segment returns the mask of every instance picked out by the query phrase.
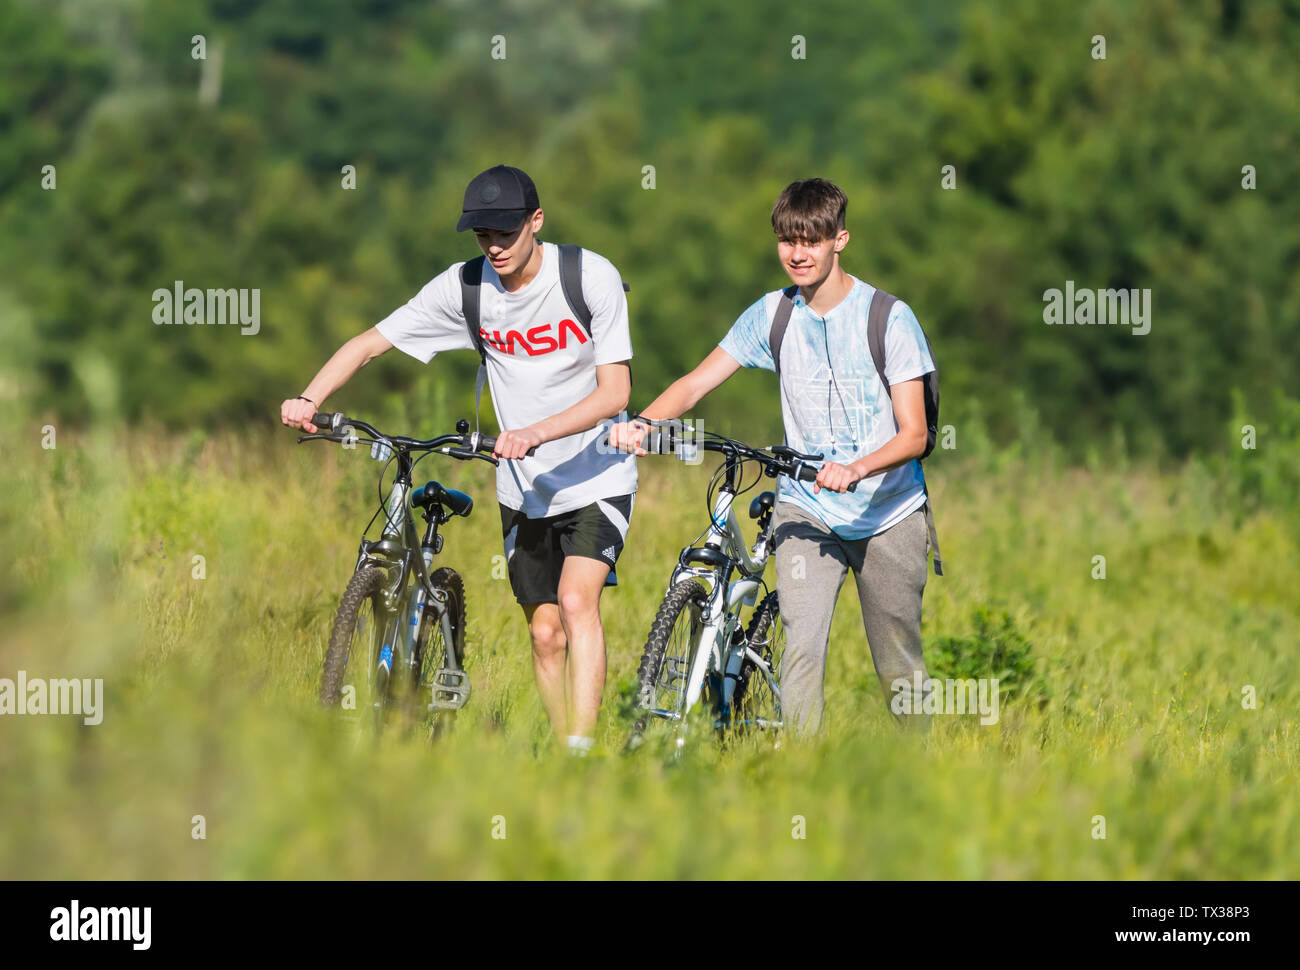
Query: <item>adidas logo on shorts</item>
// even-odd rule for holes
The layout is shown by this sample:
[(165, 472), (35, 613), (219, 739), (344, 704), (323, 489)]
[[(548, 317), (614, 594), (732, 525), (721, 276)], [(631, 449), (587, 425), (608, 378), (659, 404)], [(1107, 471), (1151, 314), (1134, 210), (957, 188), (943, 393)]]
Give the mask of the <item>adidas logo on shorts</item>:
[(611, 546), (602, 551), (602, 556), (611, 562), (615, 562), (615, 547)]

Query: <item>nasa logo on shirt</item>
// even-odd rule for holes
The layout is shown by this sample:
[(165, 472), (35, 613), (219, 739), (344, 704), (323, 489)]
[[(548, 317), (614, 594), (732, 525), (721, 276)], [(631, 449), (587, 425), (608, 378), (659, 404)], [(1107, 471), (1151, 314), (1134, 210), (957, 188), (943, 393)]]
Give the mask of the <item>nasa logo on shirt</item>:
[[(589, 338), (581, 326), (574, 320), (566, 318), (555, 324), (544, 324), (528, 329), (526, 337), (517, 330), (508, 330), (504, 336), (499, 330), (489, 331), (481, 327), (479, 333), (485, 342), (504, 354), (515, 355), (516, 342), (530, 356), (538, 356), (567, 348), (570, 335), (576, 337), (578, 346), (586, 343)], [(552, 330), (556, 331), (556, 336), (552, 336)]]

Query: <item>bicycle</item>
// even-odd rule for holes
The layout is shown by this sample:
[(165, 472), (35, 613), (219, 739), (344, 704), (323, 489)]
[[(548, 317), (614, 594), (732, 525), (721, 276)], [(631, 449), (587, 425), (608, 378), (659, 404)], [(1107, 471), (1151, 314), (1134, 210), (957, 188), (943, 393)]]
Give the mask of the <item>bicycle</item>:
[(746, 544), (734, 507), (735, 498), (758, 484), (758, 480), (741, 489), (744, 465), (755, 462), (769, 478), (783, 473), (802, 481), (815, 480), (822, 455), (803, 454), (783, 444), (761, 450), (712, 432), (694, 432), (694, 441), (675, 435), (679, 422), (640, 420), (659, 432), (642, 445), (649, 454), (671, 454), (693, 463), (700, 449), (722, 453), (723, 462), (710, 481), (706, 500), (712, 515), (701, 544), (683, 547), (650, 631), (639, 667), (636, 706), (642, 711), (634, 725), (628, 748), (639, 747), (652, 717), (676, 724), (676, 751), (684, 747), (691, 712), (702, 699), (712, 707), (714, 729), (777, 731), (782, 727), (780, 673), (784, 643), (777, 592), (771, 589), (758, 604), (747, 626), (741, 627), (741, 605), (754, 606), (773, 544), (772, 521), (777, 493), (765, 490), (751, 501), (748, 512), (760, 530), (751, 550)]
[[(387, 711), (400, 694), (404, 694), (408, 716), (462, 709), (470, 697), (471, 683), (463, 665), (466, 623), (463, 579), (452, 567), (432, 567), (445, 542), (439, 530), (454, 516), (469, 517), (474, 505), (470, 495), (432, 480), (412, 489), (412, 474), (418, 461), (435, 452), (461, 460), (481, 459), (495, 466), (493, 437), (469, 431), (468, 420), (457, 421), (457, 433), (424, 440), (384, 434), (366, 422), (338, 413), (317, 413), (311, 423), (328, 431), (299, 436), (297, 441), (330, 440), (352, 448), (359, 440), (371, 444), (371, 457), (389, 464), (396, 459), (397, 473), (387, 497), (383, 499), (381, 470), (380, 505), (363, 531), (357, 561), (336, 613), (321, 675), (318, 699), (325, 707), (356, 711), (357, 722), (368, 708), (376, 735), (382, 732)], [(386, 516), (380, 539), (368, 540), (366, 535), (381, 512)], [(419, 510), (427, 523), (423, 538), (417, 537), (413, 514)], [(422, 711), (417, 708), (415, 698), (427, 688), (431, 701)]]

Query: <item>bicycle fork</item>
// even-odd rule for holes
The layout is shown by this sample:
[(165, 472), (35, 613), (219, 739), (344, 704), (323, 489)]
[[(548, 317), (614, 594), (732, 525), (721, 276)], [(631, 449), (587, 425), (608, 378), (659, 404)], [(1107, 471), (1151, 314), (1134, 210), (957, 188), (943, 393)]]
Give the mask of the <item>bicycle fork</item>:
[(687, 715), (699, 701), (706, 677), (713, 671), (721, 674), (719, 710), (724, 713), (729, 711), (739, 672), (747, 652), (747, 645), (742, 634), (739, 638), (739, 604), (753, 596), (759, 585), (758, 579), (744, 578), (726, 585), (716, 584), (708, 604), (709, 620), (700, 633), (686, 686), (686, 695), (678, 727), (676, 745), (679, 750), (684, 746), (687, 727)]

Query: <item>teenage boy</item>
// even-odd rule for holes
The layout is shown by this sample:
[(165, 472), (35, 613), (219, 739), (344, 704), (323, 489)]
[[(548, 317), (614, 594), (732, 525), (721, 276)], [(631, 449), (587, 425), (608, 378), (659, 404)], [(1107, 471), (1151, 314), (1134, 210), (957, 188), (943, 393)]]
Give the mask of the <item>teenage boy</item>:
[(282, 423), (313, 432), (312, 415), (365, 364), (394, 347), (425, 363), (444, 350), (477, 350), (481, 354), (500, 427), (494, 454), (501, 459), (496, 478), (509, 581), (526, 618), (532, 642), (534, 673), (551, 725), (572, 751), (583, 755), (592, 744), (606, 673), (606, 652), (598, 604), (603, 587), (616, 584), (614, 567), (623, 548), (637, 485), (635, 457), (601, 447), (605, 420), (623, 413), (629, 397), (631, 349), (626, 298), (620, 274), (608, 260), (592, 252), (538, 240), (544, 217), (533, 181), (520, 169), (499, 165), (477, 175), (468, 186), (457, 231), (472, 229), (485, 256), (449, 267), (380, 323), (344, 344), (299, 396), (282, 403)]
[[(639, 415), (654, 421), (679, 417), (744, 365), (778, 372), (786, 443), (803, 453), (823, 453), (826, 459), (813, 484), (781, 476), (774, 522), (777, 590), (787, 641), (780, 675), (784, 718), (796, 731), (813, 732), (820, 726), (829, 631), (836, 598), (847, 571), (853, 571), (875, 670), (888, 698), (893, 699), (897, 678), (911, 684), (917, 671), (929, 691), (920, 633), (929, 539), (925, 481), (919, 461), (927, 446), (927, 419), (922, 377), (935, 369), (925, 337), (911, 309), (899, 300), (892, 305), (885, 326), (885, 386), (877, 371), (868, 342), (868, 317), (877, 289), (842, 270), (839, 257), (851, 238), (845, 227), (847, 198), (837, 186), (821, 178), (789, 184), (776, 202), (771, 215), (779, 259), (797, 289), (775, 362), (770, 337), (783, 292), (769, 292), (744, 311), (717, 347), (693, 371), (676, 381)], [(648, 426), (633, 419), (611, 429), (611, 445), (640, 454)], [(921, 712), (924, 696), (916, 696), (908, 710)], [(926, 715), (913, 715), (916, 728), (927, 727)]]

